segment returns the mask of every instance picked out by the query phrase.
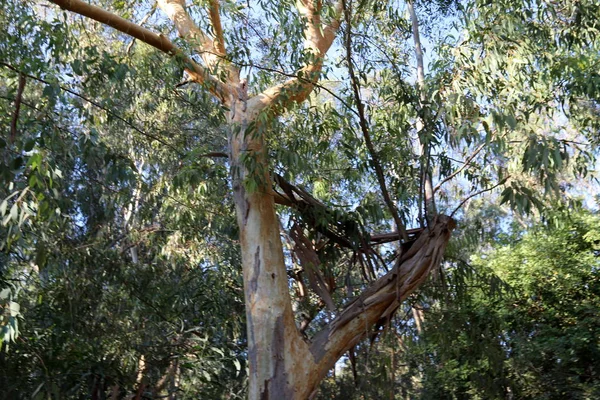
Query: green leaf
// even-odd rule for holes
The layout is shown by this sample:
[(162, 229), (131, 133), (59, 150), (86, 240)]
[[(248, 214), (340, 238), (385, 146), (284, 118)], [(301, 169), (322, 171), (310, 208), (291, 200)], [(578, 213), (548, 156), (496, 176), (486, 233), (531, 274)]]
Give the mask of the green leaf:
[(36, 143), (36, 140), (34, 139), (30, 139), (32, 140), (27, 141), (23, 148), (24, 151), (27, 152), (31, 151), (34, 147)]
[(23, 157), (19, 157), (21, 156), (14, 158), (11, 163), (10, 168), (14, 171), (18, 170), (23, 166), (24, 162), (24, 161)]

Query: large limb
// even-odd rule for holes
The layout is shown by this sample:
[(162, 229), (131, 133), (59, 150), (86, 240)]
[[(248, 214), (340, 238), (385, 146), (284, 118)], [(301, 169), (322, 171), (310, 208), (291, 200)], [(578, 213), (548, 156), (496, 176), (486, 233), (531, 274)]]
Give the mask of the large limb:
[(294, 103), (300, 103), (307, 99), (314, 87), (321, 73), (324, 57), (334, 41), (340, 24), (342, 12), (342, 2), (338, 2), (335, 7), (335, 16), (329, 24), (323, 26), (321, 20), (322, 0), (297, 0), (296, 4), (300, 14), (305, 21), (304, 33), (306, 37), (304, 51), (311, 55), (309, 62), (298, 72), (297, 76), (281, 84), (271, 87), (248, 101), (248, 106), (254, 116), (268, 107), (273, 115), (279, 114)]
[(112, 27), (119, 31), (150, 45), (169, 55), (178, 57), (183, 63), (192, 80), (201, 84), (206, 84), (207, 88), (217, 97), (221, 99), (225, 99), (229, 98), (229, 89), (222, 83), (213, 77), (205, 67), (199, 65), (188, 57), (167, 38), (163, 35), (157, 34), (143, 27), (103, 9), (79, 0), (49, 0), (62, 8), (73, 12)]
[(437, 267), (441, 261), (452, 231), (456, 225), (453, 219), (443, 215), (439, 215), (430, 227), (426, 229), (408, 251), (404, 253), (391, 271), (379, 279), (358, 297), (348, 304), (340, 314), (322, 331), (313, 338), (310, 348), (316, 366), (314, 372), (319, 378), (325, 376), (339, 358), (347, 351), (371, 333), (370, 329), (378, 322), (390, 317), (402, 302), (423, 283), (433, 269)]
[(188, 41), (196, 50), (202, 58), (206, 66), (213, 75), (218, 75), (223, 71), (227, 74), (226, 82), (233, 87), (237, 87), (239, 83), (239, 70), (226, 60), (226, 53), (222, 27), (219, 12), (218, 0), (209, 0), (209, 15), (216, 37), (214, 40), (201, 30), (192, 19), (186, 10), (184, 0), (158, 0), (158, 6), (168, 17), (174, 24), (180, 36)]

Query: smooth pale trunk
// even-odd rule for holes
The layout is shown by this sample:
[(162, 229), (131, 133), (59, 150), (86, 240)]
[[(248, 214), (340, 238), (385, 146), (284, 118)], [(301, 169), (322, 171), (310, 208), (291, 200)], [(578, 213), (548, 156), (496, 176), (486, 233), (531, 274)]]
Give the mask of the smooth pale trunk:
[[(311, 360), (308, 345), (297, 330), (292, 311), (278, 219), (276, 215), (263, 139), (245, 131), (252, 116), (252, 110), (244, 111), (243, 103), (236, 103), (232, 114), (230, 143), (234, 197), (240, 234), (248, 335), (248, 361), (250, 366), (249, 389), (248, 399), (306, 399), (317, 384), (310, 371), (317, 368)], [(261, 167), (260, 188), (251, 193), (244, 188), (244, 177), (257, 171), (247, 171), (241, 159), (243, 153), (247, 157), (255, 157), (255, 165)]]

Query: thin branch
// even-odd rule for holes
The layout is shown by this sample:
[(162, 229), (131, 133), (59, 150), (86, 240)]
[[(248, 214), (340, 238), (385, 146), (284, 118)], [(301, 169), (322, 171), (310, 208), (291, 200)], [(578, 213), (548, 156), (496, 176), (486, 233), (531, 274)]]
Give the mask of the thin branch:
[(11, 123), (10, 142), (13, 143), (16, 138), (17, 134), (17, 126), (19, 115), (22, 97), (26, 82), (26, 78), (23, 73), (19, 73), (19, 77), (17, 93), (15, 99), (15, 107)]
[[(156, 10), (156, 5), (153, 5), (151, 9), (142, 19), (138, 24), (138, 25), (143, 27), (143, 26), (154, 13)], [(128, 45), (126, 49), (126, 53), (129, 54), (134, 44), (135, 44), (136, 38), (134, 37)]]
[(193, 78), (195, 82), (206, 85), (209, 91), (223, 102), (229, 98), (229, 89), (221, 82), (214, 77), (210, 75), (208, 70), (204, 67), (199, 65), (187, 56), (166, 37), (161, 34), (157, 34), (147, 29), (101, 8), (91, 5), (80, 0), (49, 0), (53, 3), (56, 4), (62, 8), (73, 12), (112, 27), (121, 32), (131, 36), (146, 43), (171, 56), (177, 57), (184, 65), (188, 74)]
[(433, 190), (434, 195), (441, 187), (441, 186), (452, 179), (460, 173), (467, 167), (469, 166), (471, 161), (475, 158), (480, 151), (485, 147), (486, 143), (484, 143), (479, 146), (467, 160), (465, 160), (463, 165), (453, 173), (437, 184)]
[(196, 156), (198, 157), (205, 158), (203, 157), (212, 158), (226, 158), (230, 157), (225, 153), (221, 152), (209, 152)]
[(345, 43), (348, 66), (349, 73), (359, 116), (359, 124), (368, 150), (370, 155), (371, 161), (385, 202), (404, 241), (408, 240), (404, 224), (400, 218), (394, 203), (391, 198), (387, 189), (383, 170), (371, 139), (364, 111), (364, 106), (360, 97), (359, 83), (354, 71), (351, 50), (351, 11), (346, 6), (346, 0), (342, 0), (343, 7), (347, 28), (345, 35)]
[(453, 217), (456, 212), (469, 200), (474, 197), (484, 193), (492, 190), (505, 183), (510, 177), (511, 176), (507, 176), (507, 177), (500, 181), (492, 187), (480, 190), (480, 191), (473, 193), (469, 195), (464, 199), (461, 202), (452, 212), (449, 217)]

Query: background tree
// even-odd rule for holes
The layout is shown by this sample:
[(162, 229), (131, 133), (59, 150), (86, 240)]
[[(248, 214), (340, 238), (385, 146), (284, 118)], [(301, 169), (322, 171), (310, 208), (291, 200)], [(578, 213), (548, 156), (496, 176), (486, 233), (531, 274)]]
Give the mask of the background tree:
[(498, 275), (510, 287), (500, 296), (490, 296), (475, 279), (467, 279), (470, 290), (460, 297), (451, 297), (449, 301), (435, 303), (428, 310), (420, 340), (412, 343), (402, 359), (414, 367), (407, 371), (423, 370), (421, 393), (415, 398), (558, 399), (594, 398), (598, 395), (599, 385), (597, 367), (599, 344), (597, 340), (598, 320), (591, 310), (597, 306), (598, 276), (597, 242), (598, 217), (582, 210), (569, 212), (559, 207), (547, 223), (537, 225), (524, 234), (518, 230), (503, 239), (494, 248), (475, 255), (472, 260), (474, 268)]

